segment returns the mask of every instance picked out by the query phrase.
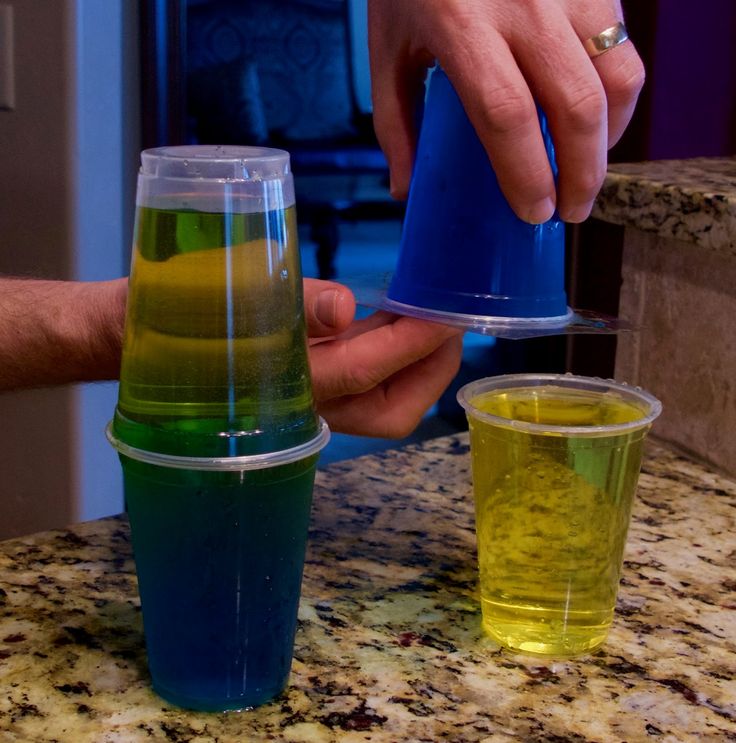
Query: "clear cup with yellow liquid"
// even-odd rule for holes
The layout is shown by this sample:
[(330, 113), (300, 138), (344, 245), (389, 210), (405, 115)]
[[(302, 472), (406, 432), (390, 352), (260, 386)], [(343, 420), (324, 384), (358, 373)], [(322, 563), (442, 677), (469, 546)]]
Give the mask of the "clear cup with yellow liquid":
[(135, 230), (118, 405), (113, 425), (115, 436), (130, 446), (166, 454), (203, 457), (236, 456), (266, 453), (302, 444), (319, 433), (319, 424), (313, 404), (309, 374), (293, 179), (288, 152), (269, 148), (222, 146), (179, 146), (144, 150), (138, 180)]
[(589, 652), (604, 643), (612, 623), (632, 505), (640, 469), (644, 438), (661, 410), (661, 403), (646, 391), (611, 381), (570, 375), (520, 374), (480, 379), (461, 388), (457, 397), (469, 420), (483, 629), (503, 646), (523, 653), (567, 657)]

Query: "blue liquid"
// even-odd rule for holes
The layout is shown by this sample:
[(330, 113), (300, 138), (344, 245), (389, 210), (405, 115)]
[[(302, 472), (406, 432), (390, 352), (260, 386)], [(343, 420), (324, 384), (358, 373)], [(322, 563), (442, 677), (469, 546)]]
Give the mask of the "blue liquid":
[(139, 583), (149, 664), (154, 689), (162, 698), (185, 708), (213, 711), (251, 707), (267, 702), (282, 691), (287, 682), (291, 664), (316, 460), (316, 456), (292, 464), (242, 473), (190, 471), (157, 467), (122, 457), (126, 495)]

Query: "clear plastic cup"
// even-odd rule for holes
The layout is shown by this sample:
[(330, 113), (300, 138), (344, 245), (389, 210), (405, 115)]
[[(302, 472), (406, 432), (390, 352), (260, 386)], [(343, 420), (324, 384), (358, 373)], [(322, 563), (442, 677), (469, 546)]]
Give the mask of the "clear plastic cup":
[(187, 146), (144, 150), (138, 181), (136, 220), (118, 403), (107, 437), (120, 453), (142, 605), (149, 665), (155, 691), (170, 702), (193, 709), (220, 710), (251, 707), (271, 699), (285, 687), (290, 667), (317, 454), (330, 436), (314, 410), (309, 373), (293, 183), (287, 151), (247, 147)]
[(649, 393), (616, 382), (569, 375), (523, 374), (494, 377), (473, 382), (459, 389), (458, 400), (465, 409), (469, 421), (483, 624), (484, 630), (505, 647), (530, 654), (566, 657), (588, 652), (604, 643), (612, 622), (632, 504), (638, 478), (645, 436), (661, 410), (661, 403)]
[[(552, 325), (565, 325), (571, 317), (564, 288), (564, 225), (556, 216), (544, 224), (531, 225), (517, 218), (503, 195), (487, 155), (471, 124), (455, 91), (443, 71), (438, 68), (433, 71), (429, 84), (402, 234), (398, 263), (387, 293), (386, 307), (416, 315), (416, 309), (426, 310), (425, 316), (431, 319), (515, 318), (532, 319)], [(540, 111), (540, 123), (549, 160), (556, 174), (554, 151), (546, 119)]]
[(317, 454), (330, 437), (325, 424), (311, 442), (277, 454), (215, 459), (162, 455), (133, 448), (115, 438), (110, 427), (107, 435), (120, 454), (142, 607), (148, 662), (154, 690), (167, 701), (189, 709), (215, 711), (255, 707), (277, 696), (286, 686), (291, 666)]
[(265, 148), (226, 146), (181, 146), (144, 150), (138, 181), (135, 231), (118, 405), (113, 425), (116, 438), (140, 449), (184, 456), (215, 457), (268, 453), (305, 443), (319, 432), (311, 393), (293, 184), (288, 152)]

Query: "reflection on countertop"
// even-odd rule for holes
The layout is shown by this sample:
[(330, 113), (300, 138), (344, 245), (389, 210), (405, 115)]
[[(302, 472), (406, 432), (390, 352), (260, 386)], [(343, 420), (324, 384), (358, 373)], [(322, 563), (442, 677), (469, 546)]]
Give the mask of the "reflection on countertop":
[(198, 741), (272, 740), (309, 741), (652, 740), (702, 741), (736, 739), (736, 540), (736, 483), (653, 441), (648, 446), (627, 549), (617, 615), (605, 649), (577, 660), (549, 660), (510, 654), (482, 636), (476, 589), (475, 544), (467, 437), (464, 433), (336, 464), (319, 472), (291, 683), (281, 698), (254, 711), (220, 714), (191, 713), (171, 707), (150, 692), (127, 520), (121, 516), (0, 543), (0, 738), (4, 741)]

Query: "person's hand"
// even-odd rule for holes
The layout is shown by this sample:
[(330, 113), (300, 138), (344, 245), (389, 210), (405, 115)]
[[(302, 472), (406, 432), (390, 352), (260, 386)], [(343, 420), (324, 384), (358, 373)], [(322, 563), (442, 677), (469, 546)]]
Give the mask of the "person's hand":
[[(309, 353), (316, 407), (334, 431), (363, 435), (399, 438), (409, 434), (451, 381), (459, 366), (461, 351), (460, 331), (432, 323), (379, 312), (364, 320), (355, 321), (355, 300), (349, 288), (333, 282), (308, 279), (304, 281), (304, 307), (310, 346)], [(119, 378), (128, 279), (94, 282), (52, 281), (0, 277), (0, 391), (76, 382)]]
[[(623, 19), (619, 0), (369, 0), (369, 31), (375, 131), (390, 165), (392, 195), (403, 199), (408, 192), (416, 140), (415, 113), (422, 94), (426, 69), (438, 60), (454, 86), (488, 154), (504, 194), (519, 217), (534, 224), (548, 220), (556, 206), (563, 221), (581, 222), (588, 216), (606, 173), (607, 149), (618, 141), (629, 121), (644, 80), (644, 67), (630, 40), (591, 60), (582, 43)], [(545, 151), (534, 102), (536, 98), (549, 120), (559, 171), (557, 190)]]
[(355, 301), (349, 289), (333, 282), (306, 279), (304, 283), (306, 319), (310, 341), (309, 355), (315, 399), (318, 411), (334, 431), (369, 436), (401, 438), (412, 432), (427, 410), (439, 397), (458, 371), (462, 348), (462, 335), (458, 330), (430, 322), (378, 312), (363, 320), (354, 320)]

